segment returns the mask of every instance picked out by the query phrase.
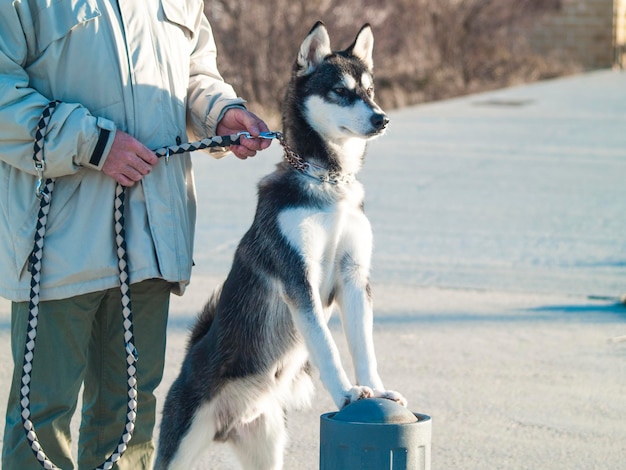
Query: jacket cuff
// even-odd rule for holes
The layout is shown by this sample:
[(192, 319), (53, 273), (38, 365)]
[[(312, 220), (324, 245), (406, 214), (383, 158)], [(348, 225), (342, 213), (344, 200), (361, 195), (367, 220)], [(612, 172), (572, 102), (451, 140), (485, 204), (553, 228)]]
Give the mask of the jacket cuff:
[(104, 163), (114, 141), (116, 130), (115, 124), (113, 122), (103, 118), (97, 118), (96, 124), (99, 131), (98, 137), (88, 160), (82, 164), (93, 169), (101, 170)]
[(224, 115), (229, 109), (236, 108), (247, 110), (247, 109), (243, 103), (245, 102), (244, 100), (244, 102), (235, 104), (232, 104), (228, 105), (221, 109), (221, 110), (216, 121), (215, 128), (216, 129), (220, 122), (224, 116)]
[(222, 101), (214, 104), (214, 106), (206, 116), (204, 124), (206, 135), (211, 136), (216, 135), (216, 129), (219, 122), (222, 118), (225, 112), (230, 108), (234, 107), (245, 108), (246, 101), (241, 98), (237, 98)]
[[(219, 159), (223, 157), (229, 155), (230, 151), (229, 147), (216, 146), (216, 147), (207, 148), (207, 152), (214, 158)], [(231, 104), (224, 107), (220, 112), (216, 121), (214, 131), (209, 135), (216, 135), (216, 130), (217, 126), (223, 117), (227, 110), (234, 108), (247, 109), (243, 104)]]

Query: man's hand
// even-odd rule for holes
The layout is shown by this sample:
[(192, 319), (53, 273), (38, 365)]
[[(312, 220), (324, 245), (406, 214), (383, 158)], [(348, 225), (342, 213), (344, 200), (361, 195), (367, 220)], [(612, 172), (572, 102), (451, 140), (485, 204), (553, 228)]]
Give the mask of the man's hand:
[(133, 186), (135, 182), (139, 181), (151, 171), (152, 167), (158, 163), (158, 157), (140, 142), (125, 132), (117, 130), (112, 146), (105, 162), (102, 168), (102, 172), (113, 178), (119, 183), (124, 186)]
[[(253, 136), (258, 136), (260, 132), (268, 132), (269, 130), (266, 124), (262, 120), (252, 113), (242, 108), (231, 108), (227, 110), (218, 124), (216, 130), (217, 135), (223, 136), (235, 134), (242, 131), (247, 131)], [(230, 146), (230, 149), (238, 158), (243, 159), (254, 156), (257, 151), (265, 149), (272, 143), (269, 139), (250, 138), (252, 139), (241, 138), (241, 145), (236, 145)]]

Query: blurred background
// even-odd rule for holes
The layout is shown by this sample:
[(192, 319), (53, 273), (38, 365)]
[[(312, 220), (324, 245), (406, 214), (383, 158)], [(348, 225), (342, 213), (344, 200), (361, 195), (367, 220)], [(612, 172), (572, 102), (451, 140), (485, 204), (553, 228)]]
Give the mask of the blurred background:
[(321, 20), (328, 26), (333, 49), (343, 49), (350, 45), (362, 23), (371, 23), (375, 36), (374, 62), (376, 67), (377, 101), (385, 110), (436, 100), (571, 74), (591, 69), (624, 66), (626, 49), (626, 0), (339, 0), (205, 0), (205, 12), (214, 30), (218, 46), (220, 70), (227, 81), (234, 85), (239, 94), (248, 100), (250, 109), (275, 125), (280, 122), (280, 106), (298, 46), (316, 21)]

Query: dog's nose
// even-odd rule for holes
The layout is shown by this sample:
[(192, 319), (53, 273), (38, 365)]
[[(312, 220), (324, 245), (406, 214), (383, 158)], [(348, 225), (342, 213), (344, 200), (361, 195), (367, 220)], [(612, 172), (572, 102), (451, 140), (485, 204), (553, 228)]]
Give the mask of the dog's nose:
[(386, 127), (389, 122), (389, 119), (386, 114), (382, 113), (376, 113), (371, 116), (370, 121), (373, 127), (378, 130), (383, 129)]

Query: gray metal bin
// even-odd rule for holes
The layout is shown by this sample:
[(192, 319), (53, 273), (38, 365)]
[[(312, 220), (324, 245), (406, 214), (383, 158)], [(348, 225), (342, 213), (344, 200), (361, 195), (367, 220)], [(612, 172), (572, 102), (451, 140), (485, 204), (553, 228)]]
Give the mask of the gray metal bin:
[(320, 470), (430, 470), (432, 422), (429, 416), (412, 412), (391, 400), (375, 398), (360, 400), (349, 405), (341, 411), (323, 414), (320, 419)]

